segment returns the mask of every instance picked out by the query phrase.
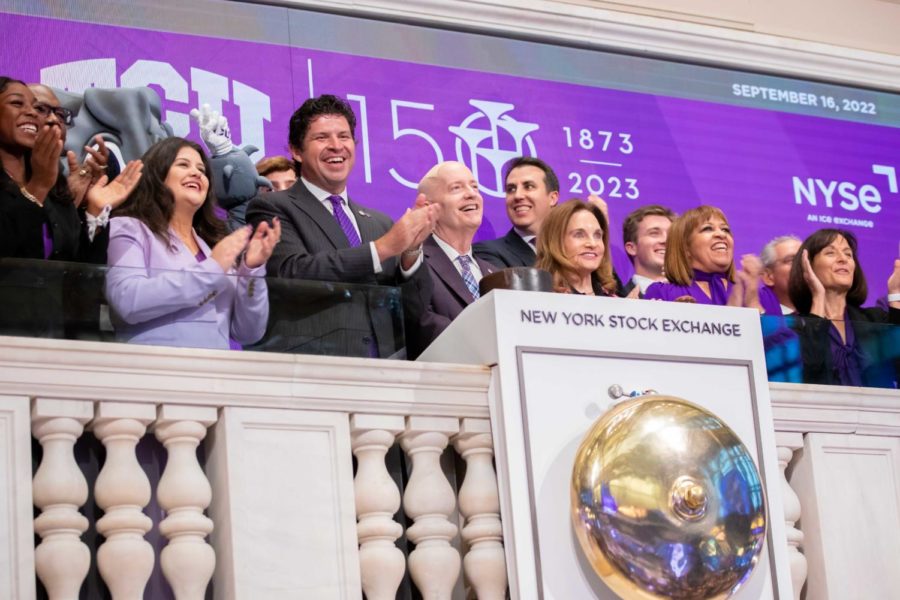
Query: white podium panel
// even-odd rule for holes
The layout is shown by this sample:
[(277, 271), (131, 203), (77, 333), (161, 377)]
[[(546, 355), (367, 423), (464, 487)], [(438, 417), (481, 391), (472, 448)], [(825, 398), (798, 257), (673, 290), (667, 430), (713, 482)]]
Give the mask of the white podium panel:
[(649, 390), (684, 398), (713, 412), (738, 434), (754, 458), (768, 496), (768, 532), (762, 560), (736, 597), (742, 600), (792, 598), (777, 459), (758, 313), (747, 309), (525, 292), (494, 291), (468, 308), (422, 356), (419, 360), (485, 363), (495, 365), (491, 414), (502, 506), (502, 515), (512, 598), (527, 599), (616, 598), (584, 560), (571, 524), (570, 483), (575, 452), (593, 422), (614, 404), (607, 390), (616, 383), (627, 392)]

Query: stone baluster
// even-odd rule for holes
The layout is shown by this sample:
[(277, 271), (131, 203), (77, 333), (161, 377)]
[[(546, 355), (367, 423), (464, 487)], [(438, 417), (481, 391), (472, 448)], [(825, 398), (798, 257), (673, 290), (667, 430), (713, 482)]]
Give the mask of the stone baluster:
[(798, 496), (791, 487), (786, 477), (786, 470), (793, 456), (794, 451), (803, 447), (803, 437), (801, 433), (787, 432), (776, 432), (776, 441), (778, 461), (782, 479), (781, 483), (786, 535), (788, 543), (788, 555), (794, 599), (800, 600), (802, 589), (807, 577), (807, 560), (800, 551), (803, 541), (804, 535), (795, 525), (801, 516), (801, 506)]
[(356, 414), (351, 417), (352, 450), (358, 461), (357, 473), (354, 481), (362, 588), (368, 600), (394, 600), (405, 571), (405, 557), (394, 541), (402, 535), (402, 526), (392, 519), (400, 506), (400, 491), (385, 466), (385, 455), (394, 442), (396, 435), (404, 430), (404, 417), (398, 416)]
[(215, 552), (205, 539), (213, 529), (213, 521), (203, 514), (211, 501), (211, 486), (198, 461), (196, 451), (207, 430), (217, 419), (217, 409), (213, 407), (162, 405), (158, 411), (158, 418), (154, 426), (155, 435), (166, 449), (168, 454), (166, 466), (158, 484), (157, 497), (159, 504), (168, 514), (159, 525), (160, 533), (169, 540), (159, 556), (163, 573), (172, 588), (177, 600), (203, 600), (215, 567)]
[(496, 475), (493, 465), (493, 451), (489, 420), (466, 418), (462, 422), (459, 434), (453, 440), (454, 446), (466, 463), (465, 479), (459, 491), (459, 508), (466, 521), (460, 534), (468, 547), (463, 562), (466, 577), (479, 600), (502, 600), (506, 597), (507, 577), (500, 517), (500, 502)]
[(33, 479), (33, 501), (43, 511), (34, 521), (34, 530), (43, 539), (35, 551), (35, 570), (47, 593), (50, 600), (78, 600), (80, 589), (90, 567), (90, 551), (80, 537), (88, 528), (88, 519), (77, 510), (86, 502), (88, 494), (87, 481), (76, 464), (73, 449), (87, 422), (93, 417), (93, 404), (88, 401), (61, 401), (37, 398), (32, 404), (32, 433), (43, 448), (43, 459)]
[(97, 407), (95, 419), (91, 426), (95, 435), (106, 447), (106, 459), (95, 483), (95, 498), (105, 515), (96, 522), (96, 530), (107, 539), (97, 550), (98, 569), (114, 600), (141, 600), (155, 560), (154, 549), (143, 537), (152, 528), (152, 520), (141, 511), (151, 499), (150, 482), (137, 460), (135, 448), (145, 433), (147, 425), (155, 420), (156, 410), (154, 405), (101, 402)]
[(415, 522), (407, 531), (407, 537), (417, 546), (409, 556), (409, 569), (411, 577), (425, 600), (449, 600), (460, 571), (460, 557), (458, 552), (450, 543), (457, 533), (457, 528), (448, 518), (455, 510), (455, 494), (441, 467), (440, 458), (449, 441), (449, 436), (457, 433), (459, 429), (458, 419), (451, 417), (407, 417), (406, 429), (401, 438), (401, 447), (412, 459), (412, 470), (403, 498), (404, 511)]

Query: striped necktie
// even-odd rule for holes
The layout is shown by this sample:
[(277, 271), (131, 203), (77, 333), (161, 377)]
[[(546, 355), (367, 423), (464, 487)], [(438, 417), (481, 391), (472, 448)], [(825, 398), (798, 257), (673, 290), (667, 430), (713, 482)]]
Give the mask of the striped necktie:
[(327, 198), (332, 204), (334, 216), (346, 237), (350, 247), (358, 247), (361, 243), (360, 237), (346, 213), (343, 207), (343, 197), (336, 195), (332, 195)]
[(472, 296), (473, 300), (479, 299), (479, 288), (471, 269), (471, 258), (467, 255), (459, 255), (457, 259), (461, 267), (462, 275), (465, 284)]

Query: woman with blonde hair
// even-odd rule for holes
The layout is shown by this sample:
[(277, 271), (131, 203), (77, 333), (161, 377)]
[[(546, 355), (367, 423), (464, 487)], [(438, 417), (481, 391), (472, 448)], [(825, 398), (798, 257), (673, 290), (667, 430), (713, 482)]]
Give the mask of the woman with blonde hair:
[(609, 244), (609, 234), (607, 220), (600, 208), (593, 204), (577, 199), (572, 199), (553, 208), (542, 226), (536, 249), (537, 257), (536, 266), (551, 273), (555, 290), (564, 293), (605, 296), (614, 296), (617, 288), (610, 255), (607, 251)]
[(763, 266), (755, 255), (744, 255), (741, 259), (741, 271), (736, 270), (734, 260), (734, 241), (730, 226), (723, 212), (717, 207), (703, 205), (687, 211), (674, 221), (668, 233), (664, 267), (667, 283), (657, 282), (648, 287), (644, 299), (691, 302), (703, 304), (741, 306), (756, 308), (767, 314), (781, 314), (780, 305), (775, 295), (768, 287), (758, 285)]

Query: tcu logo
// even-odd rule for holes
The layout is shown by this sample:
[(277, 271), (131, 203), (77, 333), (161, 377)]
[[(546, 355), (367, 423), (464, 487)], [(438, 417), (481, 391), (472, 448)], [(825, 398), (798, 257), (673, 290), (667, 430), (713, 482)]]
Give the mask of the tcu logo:
[[(537, 124), (518, 121), (506, 113), (515, 108), (514, 104), (470, 99), (469, 103), (478, 110), (469, 116), (458, 126), (452, 126), (448, 129), (457, 136), (455, 147), (458, 160), (468, 165), (479, 183), (481, 191), (492, 196), (499, 197), (505, 196), (502, 168), (510, 159), (523, 155), (523, 146), (527, 145), (530, 156), (536, 156), (536, 149), (530, 134), (540, 128)], [(493, 173), (483, 176), (479, 172), (479, 158), (483, 158), (493, 167)], [(468, 157), (463, 150), (463, 142), (468, 148)], [(493, 188), (489, 186), (488, 180), (493, 180)]]
[[(105, 88), (158, 86), (163, 90), (162, 99), (169, 108), (174, 103), (184, 103), (184, 111), (165, 110), (164, 121), (171, 126), (175, 136), (187, 136), (190, 131), (189, 110), (203, 104), (209, 104), (212, 109), (222, 112), (222, 102), (231, 102), (239, 108), (241, 138), (234, 143), (242, 145), (250, 144), (265, 149), (264, 123), (271, 120), (270, 100), (269, 96), (243, 83), (212, 72), (191, 67), (190, 72), (190, 83), (169, 63), (152, 60), (138, 60), (122, 72), (117, 81), (117, 63), (114, 57), (68, 62), (41, 69), (41, 82), (49, 86), (75, 93), (82, 93), (89, 87)], [(191, 103), (190, 90), (197, 94), (197, 103)]]

